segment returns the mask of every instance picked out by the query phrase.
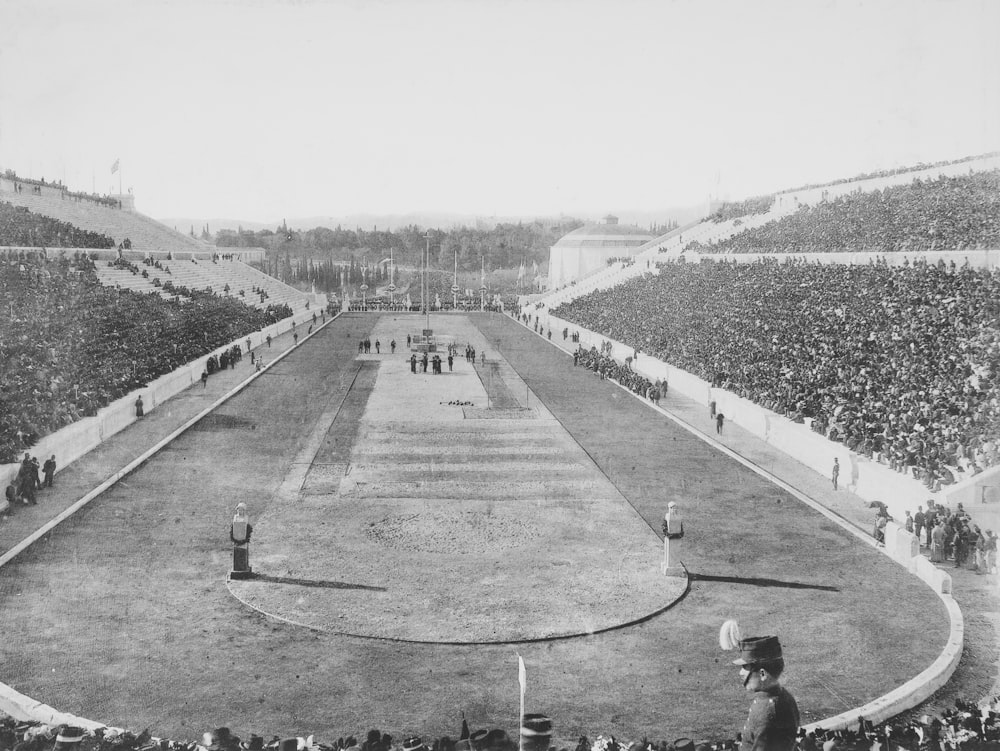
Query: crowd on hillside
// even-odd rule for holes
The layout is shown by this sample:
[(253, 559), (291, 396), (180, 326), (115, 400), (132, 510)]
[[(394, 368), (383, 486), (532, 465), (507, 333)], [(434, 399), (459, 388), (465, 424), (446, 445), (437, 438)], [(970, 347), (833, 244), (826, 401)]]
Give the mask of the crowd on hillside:
[(288, 306), (272, 306), (267, 310), (257, 310), (237, 300), (199, 291), (185, 291), (190, 297), (182, 303), (168, 301), (158, 296), (104, 287), (97, 280), (93, 261), (81, 254), (48, 258), (41, 252), (0, 256), (0, 298), (3, 302), (0, 329), (0, 463), (11, 463), (40, 438), (86, 416), (95, 415), (98, 409), (193, 360), (291, 314)]
[(15, 206), (7, 202), (0, 201), (0, 246), (31, 247), (59, 247), (100, 249), (113, 248), (115, 244), (113, 239), (105, 235), (78, 228), (68, 223), (30, 212), (27, 208)]
[(780, 252), (825, 252), (957, 250), (1000, 247), (1000, 169), (954, 177), (946, 177), (890, 187), (880, 191), (851, 193), (813, 206), (801, 206), (797, 212), (759, 227), (746, 230), (727, 239), (707, 244), (693, 242), (686, 248), (705, 253)]
[[(470, 731), (465, 719), (455, 738), (444, 736), (426, 741), (415, 735), (394, 735), (372, 728), (363, 737), (350, 735), (324, 741), (312, 735), (298, 737), (262, 736), (252, 732), (248, 738), (242, 738), (226, 726), (206, 731), (195, 741), (170, 740), (155, 737), (147, 730), (138, 734), (111, 728), (102, 728), (89, 732), (68, 725), (52, 726), (3, 718), (0, 722), (0, 751), (146, 751), (518, 751), (518, 740), (499, 728)], [(856, 726), (846, 730), (798, 732), (794, 744), (795, 751), (984, 751), (1000, 749), (1000, 696), (981, 707), (961, 699), (939, 716), (924, 715), (916, 720), (890, 720), (877, 725), (859, 718)], [(600, 733), (592, 740), (586, 735), (564, 744), (548, 739), (550, 751), (730, 751), (740, 748), (741, 739), (739, 733), (718, 739), (690, 739), (658, 740), (643, 736), (630, 740)], [(527, 741), (532, 749), (544, 748), (545, 741), (531, 736)]]
[(591, 293), (553, 310), (553, 314), (662, 360), (798, 422), (805, 422), (828, 438), (922, 480), (932, 491), (1000, 462), (1000, 272), (921, 263), (892, 267), (884, 263), (845, 266), (768, 260), (749, 264), (726, 262), (664, 265), (658, 275), (646, 274), (607, 291)]

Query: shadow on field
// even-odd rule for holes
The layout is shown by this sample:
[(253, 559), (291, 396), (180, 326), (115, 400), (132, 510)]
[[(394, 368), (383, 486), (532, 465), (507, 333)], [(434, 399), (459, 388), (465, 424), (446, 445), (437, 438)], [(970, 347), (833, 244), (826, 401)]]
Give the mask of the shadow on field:
[(320, 588), (365, 590), (382, 592), (387, 591), (384, 587), (366, 585), (343, 582), (305, 579), (279, 576), (274, 576), (263, 574), (257, 574), (245, 581), (252, 581), (282, 584), (288, 584), (298, 586)]
[(717, 582), (739, 584), (761, 587), (777, 587), (793, 589), (803, 589), (839, 592), (839, 588), (834, 586), (784, 581), (770, 578), (726, 576), (720, 575), (701, 574), (689, 572), (688, 577), (690, 582)]

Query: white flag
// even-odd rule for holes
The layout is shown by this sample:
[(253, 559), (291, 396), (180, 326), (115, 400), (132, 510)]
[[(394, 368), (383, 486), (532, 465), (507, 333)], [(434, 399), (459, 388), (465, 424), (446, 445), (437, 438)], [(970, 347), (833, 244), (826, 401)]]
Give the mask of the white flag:
[(119, 159), (116, 159), (112, 165), (111, 168), (111, 174), (113, 174), (117, 172), (119, 168)]

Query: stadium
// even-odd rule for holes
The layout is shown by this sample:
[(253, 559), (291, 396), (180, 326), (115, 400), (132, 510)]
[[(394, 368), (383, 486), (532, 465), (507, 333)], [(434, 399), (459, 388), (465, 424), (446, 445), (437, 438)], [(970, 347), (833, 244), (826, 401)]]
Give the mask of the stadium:
[[(182, 231), (142, 211), (142, 190), (91, 191), (0, 162), (0, 580), (0, 749), (135, 751), (514, 751), (691, 751), (711, 748), (896, 749), (993, 748), (1000, 740), (1000, 628), (995, 533), (1000, 525), (1000, 151), (969, 150), (940, 159), (881, 166), (701, 206), (696, 216), (643, 227), (601, 211), (589, 222), (496, 223), (475, 236), (466, 226), (318, 227), (354, 243), (344, 255), (311, 246), (318, 229)], [(747, 683), (777, 658), (750, 659), (759, 637), (779, 637), (780, 681), (798, 705), (786, 737), (753, 740)], [(551, 247), (491, 248), (479, 257), (470, 246), (536, 231)]]

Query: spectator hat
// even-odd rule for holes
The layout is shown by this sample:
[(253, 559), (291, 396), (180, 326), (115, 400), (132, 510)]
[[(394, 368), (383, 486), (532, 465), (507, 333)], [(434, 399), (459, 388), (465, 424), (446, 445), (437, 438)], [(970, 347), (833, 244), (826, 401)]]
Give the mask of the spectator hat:
[(486, 740), (488, 733), (485, 729), (480, 729), (471, 733), (469, 740), (472, 751), (482, 751), (486, 746)]
[(677, 506), (676, 502), (672, 501), (671, 500), (668, 504), (668, 508), (674, 508)]
[(263, 751), (264, 747), (264, 738), (253, 733), (250, 738), (249, 742), (241, 742), (240, 746), (246, 751)]
[(217, 751), (221, 748), (219, 736), (218, 736), (217, 732), (204, 732), (202, 738), (200, 745), (209, 751)]
[(295, 736), (291, 738), (284, 738), (279, 741), (277, 747), (277, 751), (298, 751), (298, 740)]
[(231, 730), (227, 727), (222, 727), (215, 729), (214, 733), (220, 745), (225, 746), (233, 743), (239, 740), (232, 736)]
[(740, 657), (732, 662), (733, 664), (743, 666), (771, 662), (783, 658), (781, 646), (777, 636), (765, 636), (763, 637), (752, 637), (741, 639), (739, 644), (740, 652)]
[(64, 749), (73, 749), (78, 747), (83, 740), (86, 732), (80, 727), (68, 725), (62, 725), (59, 729), (55, 739), (54, 749), (57, 751)]
[(410, 736), (403, 741), (403, 751), (427, 751), (425, 746), (419, 736)]
[(522, 718), (520, 733), (521, 737), (525, 739), (535, 739), (550, 738), (552, 733), (552, 720), (544, 714), (525, 714)]
[(695, 745), (693, 740), (689, 738), (681, 738), (674, 741), (672, 745), (675, 751), (695, 751)]
[(520, 736), (520, 747), (522, 751), (548, 751), (551, 741), (553, 724), (551, 719), (543, 714), (524, 714), (521, 719)]

